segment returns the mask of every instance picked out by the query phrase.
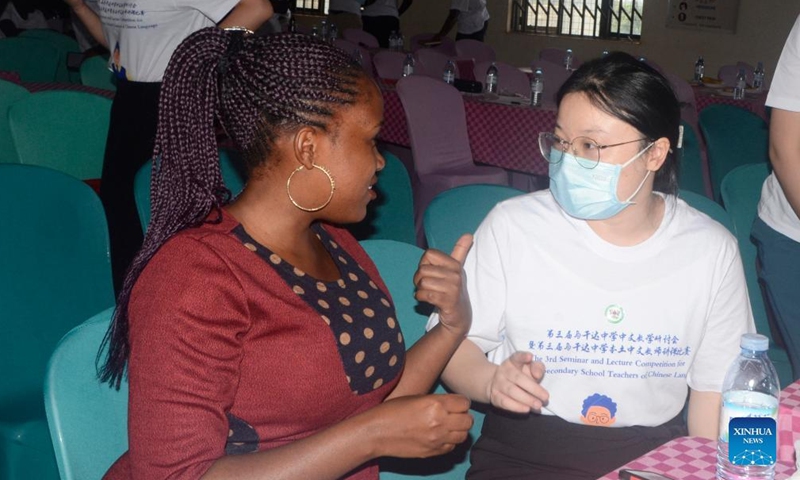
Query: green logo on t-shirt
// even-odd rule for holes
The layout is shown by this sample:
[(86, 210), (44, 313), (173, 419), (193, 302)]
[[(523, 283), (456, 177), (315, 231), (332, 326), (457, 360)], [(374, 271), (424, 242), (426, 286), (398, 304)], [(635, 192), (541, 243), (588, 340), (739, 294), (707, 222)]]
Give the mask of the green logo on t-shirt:
[(613, 324), (617, 324), (621, 322), (624, 318), (624, 312), (623, 308), (617, 305), (612, 304), (607, 307), (605, 311), (605, 316), (608, 321)]

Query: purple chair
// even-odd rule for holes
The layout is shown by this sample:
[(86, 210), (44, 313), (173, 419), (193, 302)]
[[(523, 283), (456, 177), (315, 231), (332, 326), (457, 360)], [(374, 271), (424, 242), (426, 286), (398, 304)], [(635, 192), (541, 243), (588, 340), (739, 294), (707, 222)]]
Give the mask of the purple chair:
[(422, 216), (428, 204), (438, 193), (460, 185), (481, 183), (508, 185), (508, 173), (501, 168), (476, 165), (473, 160), (469, 142), (464, 104), (460, 92), (453, 87), (439, 80), (417, 75), (400, 79), (397, 84), (397, 91), (405, 112), (413, 155), (414, 173), (415, 223), (419, 237), (422, 231)]
[[(502, 94), (520, 95), (526, 97), (530, 97), (530, 79), (527, 74), (523, 72), (518, 68), (502, 62), (494, 62), (498, 72), (498, 92)], [(492, 63), (491, 61), (486, 61), (475, 64), (474, 71), (475, 79), (483, 83), (487, 70)]]
[[(546, 61), (560, 66), (564, 69), (564, 59), (566, 55), (566, 49), (552, 48), (545, 48), (540, 51), (539, 60)], [(578, 68), (581, 63), (577, 56), (573, 52), (572, 63), (572, 68)]]
[(455, 42), (455, 45), (457, 56), (465, 58), (473, 58), (476, 64), (481, 63), (486, 61), (490, 62), (496, 60), (496, 55), (494, 49), (486, 43), (471, 39), (463, 39)]
[(344, 30), (342, 34), (344, 39), (355, 44), (371, 49), (375, 49), (379, 48), (379, 43), (376, 37), (371, 34), (360, 29), (350, 28)]
[(677, 98), (681, 105), (681, 118), (693, 128), (696, 135), (700, 139), (700, 133), (698, 123), (697, 104), (693, 88), (687, 81), (678, 75), (668, 72), (663, 74), (669, 82)]
[(570, 77), (571, 72), (566, 70), (562, 65), (542, 60), (532, 62), (531, 69), (534, 73), (537, 68), (541, 68), (544, 79), (544, 86), (543, 107), (548, 108), (556, 108), (557, 104), (557, 95), (558, 91), (566, 80)]
[(361, 53), (362, 65), (364, 69), (370, 77), (374, 77), (375, 73), (373, 69), (373, 65), (372, 56), (369, 50), (366, 48), (344, 39), (334, 39), (334, 45), (338, 48), (345, 51), (355, 58), (357, 50)]
[(717, 76), (723, 82), (725, 86), (732, 87), (736, 87), (738, 73), (741, 67), (745, 69), (746, 81), (748, 85), (752, 85), (754, 73), (752, 67), (748, 70), (745, 66), (741, 66), (737, 65), (724, 65), (719, 68)]
[[(396, 80), (402, 78), (403, 68), (406, 54), (401, 52), (385, 50), (381, 50), (374, 55), (373, 60), (373, 64), (378, 77), (384, 79)], [(415, 74), (416, 72), (416, 61), (415, 63)]]
[(410, 47), (412, 52), (416, 52), (419, 50), (424, 50), (428, 49), (435, 50), (448, 56), (453, 57), (457, 56), (455, 42), (452, 38), (446, 37), (441, 38), (441, 44), (434, 46), (428, 47), (422, 44), (430, 39), (436, 34), (430, 33), (416, 34), (410, 38)]
[[(417, 65), (419, 68), (419, 73), (433, 78), (442, 79), (444, 69), (448, 60), (452, 58), (440, 52), (432, 49), (423, 49), (425, 48), (415, 51), (415, 55), (417, 59)], [(458, 65), (453, 58), (456, 69), (456, 77), (460, 79)]]

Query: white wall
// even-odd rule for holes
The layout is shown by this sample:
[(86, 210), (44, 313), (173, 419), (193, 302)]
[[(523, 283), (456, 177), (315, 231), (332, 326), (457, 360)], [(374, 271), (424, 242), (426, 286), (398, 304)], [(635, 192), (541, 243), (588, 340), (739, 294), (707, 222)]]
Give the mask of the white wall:
[[(700, 53), (705, 57), (706, 73), (715, 76), (719, 66), (742, 60), (754, 65), (759, 60), (763, 61), (767, 72), (767, 83), (774, 69), (786, 38), (800, 10), (800, 2), (796, 0), (740, 0), (737, 32), (732, 34), (665, 28), (669, 0), (645, 0), (642, 39), (634, 43), (627, 41), (607, 41), (534, 35), (508, 32), (511, 0), (487, 0), (491, 17), (486, 42), (495, 48), (499, 60), (519, 66), (526, 66), (537, 57), (540, 50), (548, 47), (571, 48), (581, 60), (597, 56), (604, 50), (622, 50), (637, 56), (643, 56), (657, 63), (667, 70), (687, 78), (691, 77), (695, 60)], [(403, 32), (406, 38), (417, 33), (438, 31), (447, 15), (450, 0), (416, 0), (401, 19)], [(450, 35), (455, 37), (455, 27)]]

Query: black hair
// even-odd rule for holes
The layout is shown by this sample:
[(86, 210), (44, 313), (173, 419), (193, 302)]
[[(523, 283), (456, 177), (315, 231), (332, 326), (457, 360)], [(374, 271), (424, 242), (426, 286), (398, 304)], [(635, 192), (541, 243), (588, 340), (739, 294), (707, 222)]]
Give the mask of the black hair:
[(663, 165), (655, 174), (653, 190), (674, 195), (678, 192), (678, 143), (680, 120), (680, 105), (668, 80), (654, 68), (624, 52), (613, 52), (607, 55), (584, 63), (566, 80), (557, 93), (557, 103), (560, 105), (563, 98), (569, 93), (583, 93), (600, 109), (634, 127), (652, 142), (665, 136), (670, 142), (671, 148)]

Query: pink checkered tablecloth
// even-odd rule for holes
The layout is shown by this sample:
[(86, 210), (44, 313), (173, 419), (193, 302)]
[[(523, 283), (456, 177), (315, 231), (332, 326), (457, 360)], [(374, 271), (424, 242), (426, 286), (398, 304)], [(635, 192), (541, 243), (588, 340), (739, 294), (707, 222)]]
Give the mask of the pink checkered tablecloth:
[(91, 93), (111, 99), (113, 99), (115, 92), (113, 91), (87, 86), (81, 84), (52, 82), (24, 82), (20, 84), (32, 93), (53, 90), (57, 90), (78, 91)]
[(794, 442), (800, 439), (800, 381), (796, 381), (782, 390), (780, 397), (780, 402), (778, 422), (779, 437), (778, 440), (778, 460), (794, 463), (795, 459)]
[(740, 100), (733, 99), (732, 95), (725, 91), (718, 89), (712, 89), (707, 87), (693, 86), (697, 107), (698, 113), (708, 106), (715, 104), (723, 104), (735, 106), (749, 111), (759, 116), (766, 121), (767, 117), (765, 104), (766, 98), (766, 92), (756, 93), (746, 93), (745, 98)]
[[(678, 480), (710, 480), (715, 478), (716, 464), (716, 441), (698, 437), (679, 437), (611, 472), (602, 477), (603, 480), (618, 480), (618, 471), (624, 468), (651, 471), (663, 474)], [(794, 464), (780, 460), (776, 465), (776, 479), (786, 479), (794, 472)]]
[[(465, 95), (464, 101), (469, 139), (474, 159), (477, 162), (516, 171), (546, 176), (548, 170), (546, 161), (539, 154), (537, 137), (540, 131), (552, 131), (555, 125), (556, 114), (554, 110), (487, 102), (479, 96)], [(404, 146), (411, 146), (403, 108), (396, 91), (383, 87), (384, 111), (384, 124), (379, 138), (384, 141)]]

